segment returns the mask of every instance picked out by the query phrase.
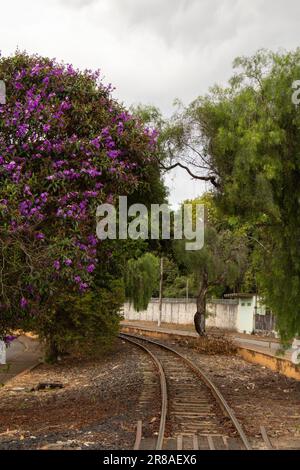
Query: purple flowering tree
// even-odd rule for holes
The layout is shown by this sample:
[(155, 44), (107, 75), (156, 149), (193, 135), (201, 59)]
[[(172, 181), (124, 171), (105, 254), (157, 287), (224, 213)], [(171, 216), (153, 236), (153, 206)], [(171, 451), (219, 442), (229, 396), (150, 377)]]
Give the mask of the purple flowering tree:
[(61, 293), (70, 292), (76, 296), (89, 290), (98, 265), (102, 260), (97, 258), (97, 240), (95, 236), (95, 216), (97, 204), (105, 202), (113, 202), (119, 194), (125, 195), (133, 193), (148, 182), (149, 168), (155, 168), (156, 133), (143, 127), (126, 109), (112, 98), (112, 87), (103, 85), (98, 72), (76, 70), (70, 65), (65, 65), (49, 59), (17, 52), (14, 56), (0, 59), (0, 79), (5, 81), (7, 95), (5, 104), (0, 105), (0, 219), (0, 335), (4, 335), (15, 327), (33, 327), (47, 338), (45, 317), (55, 310)]

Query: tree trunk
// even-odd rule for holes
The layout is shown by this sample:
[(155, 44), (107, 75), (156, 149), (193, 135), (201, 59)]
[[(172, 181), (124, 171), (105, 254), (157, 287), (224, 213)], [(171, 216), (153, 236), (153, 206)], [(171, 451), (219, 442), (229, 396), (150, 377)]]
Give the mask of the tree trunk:
[(208, 282), (207, 275), (204, 275), (203, 278), (199, 292), (197, 298), (197, 311), (194, 316), (194, 322), (195, 328), (197, 332), (202, 337), (205, 333), (205, 326), (206, 304), (206, 296), (208, 288)]
[(46, 354), (46, 362), (50, 363), (55, 363), (59, 360), (58, 359), (60, 352), (58, 347), (55, 341), (51, 339), (48, 342)]

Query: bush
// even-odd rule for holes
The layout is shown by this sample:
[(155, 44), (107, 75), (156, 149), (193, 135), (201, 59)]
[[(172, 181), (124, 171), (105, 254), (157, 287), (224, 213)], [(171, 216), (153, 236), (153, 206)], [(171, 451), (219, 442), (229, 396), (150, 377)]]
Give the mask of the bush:
[(118, 333), (121, 316), (120, 311), (124, 301), (124, 290), (121, 281), (112, 281), (110, 288), (102, 288), (86, 293), (80, 297), (77, 295), (66, 295), (61, 297), (57, 306), (53, 313), (46, 318), (47, 323), (43, 325), (43, 330), (42, 335), (46, 330), (48, 333), (45, 338), (47, 353), (46, 357), (49, 362), (55, 361), (58, 356), (67, 353), (95, 356), (108, 351), (112, 346), (115, 338)]

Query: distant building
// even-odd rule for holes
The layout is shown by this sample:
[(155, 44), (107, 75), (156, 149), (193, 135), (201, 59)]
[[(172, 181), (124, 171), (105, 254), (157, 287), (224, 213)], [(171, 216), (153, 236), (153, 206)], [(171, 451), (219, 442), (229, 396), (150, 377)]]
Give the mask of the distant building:
[(252, 333), (253, 332), (275, 333), (275, 320), (274, 316), (270, 311), (263, 303), (261, 299), (258, 295), (249, 293), (235, 293), (224, 295), (224, 299), (235, 299), (237, 302), (237, 309), (236, 328), (238, 332)]

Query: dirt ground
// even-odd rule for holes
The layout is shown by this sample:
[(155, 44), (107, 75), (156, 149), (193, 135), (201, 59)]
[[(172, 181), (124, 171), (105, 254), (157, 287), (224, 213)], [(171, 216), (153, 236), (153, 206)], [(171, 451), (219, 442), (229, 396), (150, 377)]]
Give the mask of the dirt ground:
[(212, 354), (208, 355), (200, 353), (193, 348), (184, 346), (180, 342), (170, 341), (165, 343), (170, 344), (195, 362), (212, 380), (222, 393), (240, 421), (248, 437), (261, 437), (260, 426), (264, 426), (269, 436), (279, 448), (293, 446), (296, 441), (300, 446), (300, 382), (270, 370), (262, 366), (248, 363), (238, 356), (230, 355)]
[[(157, 432), (160, 404), (158, 380), (152, 362), (146, 354), (121, 340), (117, 340), (114, 351), (102, 359), (90, 361), (84, 360), (66, 359), (54, 366), (43, 365), (24, 375), (15, 378), (0, 390), (0, 449), (133, 449), (137, 419), (143, 419), (143, 436), (151, 436)], [(206, 355), (192, 348), (172, 341), (167, 343), (177, 348), (202, 367), (222, 392), (241, 423), (248, 436), (254, 438), (260, 435), (260, 426), (265, 426), (268, 434), (279, 448), (290, 448), (295, 440), (300, 443), (300, 383), (258, 365), (250, 364), (237, 356), (216, 354)], [(45, 382), (57, 382), (63, 385), (62, 389), (31, 391), (37, 384)]]
[[(16, 377), (0, 390), (0, 449), (80, 448), (85, 449), (133, 449), (137, 419), (136, 412), (143, 386), (143, 370), (140, 366), (141, 352), (117, 339), (114, 351), (102, 359), (94, 361), (67, 359), (55, 366), (43, 365), (24, 375)], [(43, 382), (62, 383), (64, 388), (51, 390), (29, 391), (38, 384)], [(149, 416), (144, 416), (145, 423), (153, 418), (152, 410), (148, 410)]]

